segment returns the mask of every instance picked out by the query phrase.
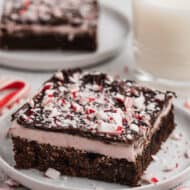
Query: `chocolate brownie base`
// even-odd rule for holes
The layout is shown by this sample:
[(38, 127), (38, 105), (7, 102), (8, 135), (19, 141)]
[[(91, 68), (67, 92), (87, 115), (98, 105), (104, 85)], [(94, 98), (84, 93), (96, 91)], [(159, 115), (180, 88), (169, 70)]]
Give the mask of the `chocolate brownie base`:
[(4, 34), (0, 37), (0, 48), (6, 50), (19, 50), (17, 49), (24, 50), (34, 50), (38, 49), (43, 50), (56, 50), (54, 49), (63, 50), (70, 50), (91, 51), (95, 51), (97, 48), (97, 40), (96, 33), (95, 33), (91, 35), (89, 34), (81, 34), (74, 37), (74, 39), (69, 39), (68, 35), (41, 35), (37, 36), (33, 35), (26, 35), (21, 37), (12, 35)]
[(77, 150), (70, 148), (64, 148), (52, 146), (48, 144), (39, 144), (33, 141), (29, 141), (26, 139), (16, 138), (12, 138), (14, 146), (15, 158), (16, 164), (16, 168), (21, 169), (26, 169), (35, 168), (41, 171), (45, 171), (49, 168), (53, 168), (61, 172), (62, 174), (71, 176), (88, 177), (88, 178), (118, 183), (126, 185), (134, 186), (138, 185), (141, 176), (150, 163), (152, 159), (152, 155), (156, 153), (160, 148), (161, 144), (166, 140), (171, 133), (175, 127), (173, 109), (173, 107), (168, 114), (168, 115), (163, 118), (160, 126), (160, 130), (155, 133), (152, 137), (151, 141), (148, 146), (144, 149), (143, 154), (137, 157), (136, 162), (129, 162), (124, 159), (116, 159), (93, 153)]

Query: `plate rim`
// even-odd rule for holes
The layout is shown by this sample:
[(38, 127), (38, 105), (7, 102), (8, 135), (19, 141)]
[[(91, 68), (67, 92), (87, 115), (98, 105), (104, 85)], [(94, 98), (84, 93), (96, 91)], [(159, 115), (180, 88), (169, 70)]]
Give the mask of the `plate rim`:
[[(67, 68), (71, 68), (70, 64), (73, 62), (81, 62), (79, 67), (89, 67), (94, 66), (110, 59), (112, 59), (121, 53), (126, 48), (124, 48), (126, 44), (127, 38), (129, 35), (131, 31), (130, 22), (128, 18), (123, 12), (116, 8), (104, 2), (100, 2), (100, 7), (101, 11), (105, 12), (105, 11), (110, 13), (111, 14), (117, 19), (120, 24), (121, 22), (123, 26), (123, 30), (125, 27), (125, 32), (124, 32), (121, 40), (114, 46), (110, 48), (103, 51), (89, 52), (86, 53), (84, 52), (81, 53), (85, 55), (76, 55), (71, 59), (70, 57), (62, 58), (64, 57), (56, 57), (58, 58), (53, 57), (49, 59), (45, 58), (43, 58), (37, 59), (41, 56), (36, 57), (29, 61), (29, 62), (34, 64), (38, 62), (40, 62), (42, 66), (34, 66), (31, 64), (24, 65), (24, 61), (25, 62), (32, 56), (26, 56), (29, 58), (24, 58), (24, 55), (17, 57), (16, 54), (11, 55), (11, 51), (9, 52), (1, 50), (0, 51), (0, 55), (1, 61), (0, 65), (7, 67), (20, 69), (37, 71), (54, 71), (58, 69), (60, 69), (60, 67)], [(48, 65), (48, 63), (52, 63), (54, 61), (53, 66), (43, 67)], [(14, 60), (16, 56), (16, 64)], [(72, 67), (76, 67), (75, 65), (74, 63)], [(65, 64), (63, 67), (63, 62), (65, 62)], [(21, 64), (17, 63), (19, 62), (23, 63)], [(31, 51), (26, 51), (29, 52)]]
[[(22, 184), (30, 188), (33, 187), (38, 189), (43, 189), (50, 188), (54, 190), (80, 190), (76, 188), (70, 188), (64, 187), (64, 184), (59, 186), (56, 186), (47, 182), (43, 182), (43, 181), (30, 176), (21, 172), (10, 165), (3, 159), (1, 155), (0, 156), (0, 168), (8, 175)], [(155, 190), (162, 189), (167, 186), (174, 187), (183, 181), (185, 181), (189, 176), (190, 178), (190, 164), (186, 169), (171, 177), (167, 179), (157, 183), (156, 185), (154, 184), (150, 184), (145, 186), (132, 188), (129, 187), (125, 188), (119, 188), (116, 190)], [(183, 108), (183, 106), (177, 103), (174, 103), (175, 110), (182, 113), (182, 114), (190, 117), (190, 112), (189, 112)], [(170, 183), (174, 182), (175, 180), (175, 184), (171, 186)]]

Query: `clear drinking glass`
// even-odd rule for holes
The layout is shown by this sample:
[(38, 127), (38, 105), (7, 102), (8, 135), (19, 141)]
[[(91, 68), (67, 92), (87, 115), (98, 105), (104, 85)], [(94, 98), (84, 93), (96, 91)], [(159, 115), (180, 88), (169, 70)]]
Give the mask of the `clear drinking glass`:
[(133, 12), (133, 26), (134, 36), (133, 41), (135, 60), (136, 64), (135, 71), (135, 75), (138, 80), (153, 83), (155, 84), (155, 82), (160, 85), (169, 87), (169, 89), (173, 89), (177, 91), (186, 90), (190, 92), (190, 0), (132, 0)]

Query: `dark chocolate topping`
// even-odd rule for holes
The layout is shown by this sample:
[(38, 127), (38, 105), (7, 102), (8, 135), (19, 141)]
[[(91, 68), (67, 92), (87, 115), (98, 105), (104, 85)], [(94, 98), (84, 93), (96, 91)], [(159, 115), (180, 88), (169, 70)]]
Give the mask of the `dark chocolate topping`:
[(131, 142), (139, 137), (143, 137), (152, 126), (162, 111), (168, 104), (171, 98), (173, 98), (174, 94), (170, 92), (165, 93), (140, 86), (134, 82), (130, 81), (116, 80), (104, 73), (85, 73), (78, 70), (64, 70), (56, 73), (50, 80), (45, 83), (43, 87), (35, 97), (31, 101), (26, 104), (13, 115), (13, 119), (17, 121), (21, 125), (25, 127), (50, 131), (69, 133), (96, 139), (101, 139), (107, 142)]

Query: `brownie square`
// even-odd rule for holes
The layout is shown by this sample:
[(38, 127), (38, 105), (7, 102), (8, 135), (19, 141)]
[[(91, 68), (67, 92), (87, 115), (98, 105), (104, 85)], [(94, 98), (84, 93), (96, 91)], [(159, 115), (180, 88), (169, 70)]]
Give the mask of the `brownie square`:
[(30, 49), (38, 49), (42, 50), (53, 49), (74, 50), (78, 50), (95, 51), (97, 48), (97, 29), (99, 13), (99, 8), (97, 0), (6, 0), (4, 4), (3, 14), (1, 19), (0, 30), (0, 48), (3, 49), (16, 50), (21, 49), (25, 50)]
[(20, 108), (17, 112), (13, 114), (13, 125), (9, 132), (13, 140), (16, 165), (18, 169), (26, 169), (35, 168), (41, 171), (45, 171), (49, 168), (53, 168), (58, 170), (64, 175), (83, 177), (134, 186), (138, 184), (141, 177), (152, 160), (152, 155), (156, 154), (159, 150), (161, 145), (168, 137), (175, 127), (172, 99), (176, 96), (171, 92), (163, 92), (142, 86), (132, 81), (116, 80), (112, 77), (104, 73), (90, 73), (79, 70), (65, 70), (55, 73), (51, 79), (46, 82), (34, 97)]

